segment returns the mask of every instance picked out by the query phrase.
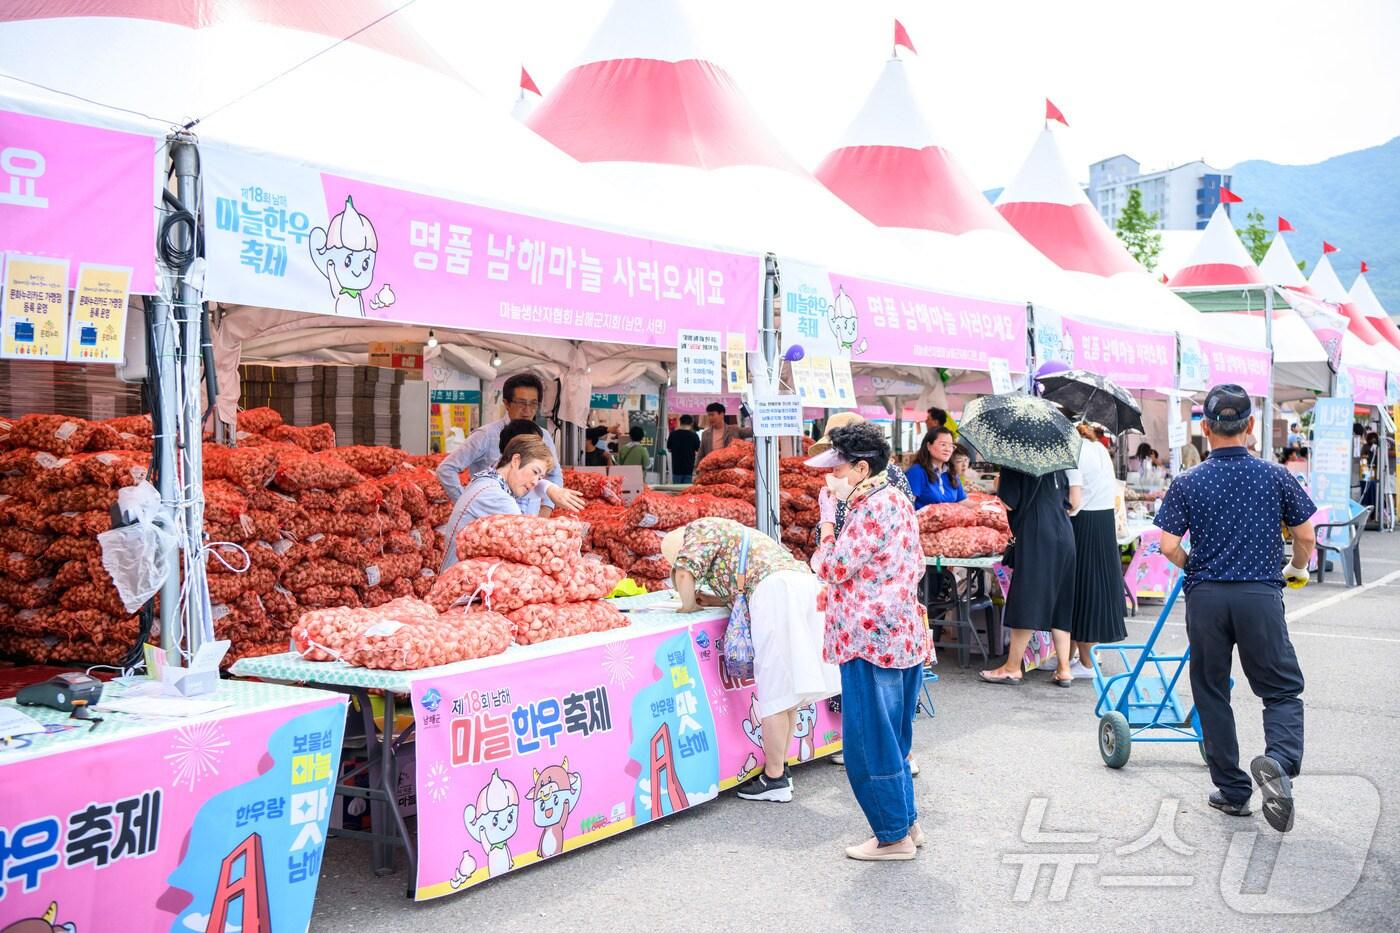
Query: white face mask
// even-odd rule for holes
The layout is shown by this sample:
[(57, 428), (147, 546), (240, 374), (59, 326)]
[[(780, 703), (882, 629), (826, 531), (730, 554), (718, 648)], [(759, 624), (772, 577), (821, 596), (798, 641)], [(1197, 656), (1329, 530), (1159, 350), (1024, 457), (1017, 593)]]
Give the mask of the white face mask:
[(855, 488), (851, 476), (843, 477), (837, 477), (829, 473), (826, 479), (826, 483), (833, 496), (840, 501), (847, 501)]

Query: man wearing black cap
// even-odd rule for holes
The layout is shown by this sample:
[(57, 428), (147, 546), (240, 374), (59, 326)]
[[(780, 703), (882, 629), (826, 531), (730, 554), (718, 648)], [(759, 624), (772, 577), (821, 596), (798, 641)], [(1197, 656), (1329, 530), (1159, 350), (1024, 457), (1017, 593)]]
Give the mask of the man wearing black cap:
[[(1286, 628), (1281, 591), (1284, 581), (1307, 580), (1307, 566), (1316, 541), (1310, 518), (1317, 509), (1307, 494), (1283, 467), (1252, 457), (1245, 445), (1255, 426), (1249, 396), (1239, 385), (1227, 384), (1212, 387), (1204, 404), (1203, 431), (1212, 449), (1207, 459), (1171, 484), (1155, 524), (1162, 530), (1161, 553), (1185, 571), (1186, 615), (1191, 654), (1190, 679), (1213, 783), (1219, 788), (1208, 800), (1211, 806), (1233, 816), (1248, 816), (1252, 785), (1238, 764), (1239, 751), (1230, 699), (1230, 676), (1235, 646), (1252, 691), (1264, 702), (1265, 753), (1252, 759), (1250, 771), (1260, 787), (1265, 818), (1277, 831), (1288, 832), (1294, 819), (1291, 779), (1300, 772), (1304, 746), (1303, 677)], [(1282, 526), (1289, 527), (1294, 542), (1291, 562), (1280, 575), (1283, 560)], [(1192, 541), (1189, 557), (1181, 543), (1188, 530)]]

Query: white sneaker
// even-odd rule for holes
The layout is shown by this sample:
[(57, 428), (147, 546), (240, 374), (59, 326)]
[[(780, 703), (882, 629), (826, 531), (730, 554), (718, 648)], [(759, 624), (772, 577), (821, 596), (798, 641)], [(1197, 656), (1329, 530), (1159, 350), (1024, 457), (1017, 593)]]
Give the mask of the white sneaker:
[(832, 764), (844, 767), (845, 762), (844, 759), (844, 753), (839, 752), (831, 755), (828, 759)]
[(1092, 678), (1094, 674), (1093, 667), (1087, 667), (1076, 660), (1070, 666), (1071, 675), (1075, 677)]
[(919, 775), (920, 769), (917, 761), (915, 757), (911, 755), (907, 760), (910, 770), (911, 776), (916, 777)]
[(1054, 672), (1057, 668), (1058, 663), (1056, 655), (1052, 655), (1040, 663), (1037, 670), (1045, 672)]

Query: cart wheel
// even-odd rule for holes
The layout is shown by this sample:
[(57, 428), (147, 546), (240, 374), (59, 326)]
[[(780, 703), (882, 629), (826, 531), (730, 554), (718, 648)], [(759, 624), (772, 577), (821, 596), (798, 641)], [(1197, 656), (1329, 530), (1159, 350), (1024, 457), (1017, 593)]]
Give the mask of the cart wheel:
[(1203, 740), (1197, 743), (1202, 762), (1208, 765), (1209, 763)]
[(1110, 711), (1101, 718), (1098, 731), (1100, 753), (1106, 765), (1114, 769), (1122, 768), (1129, 759), (1131, 748), (1131, 734), (1127, 719), (1118, 711)]

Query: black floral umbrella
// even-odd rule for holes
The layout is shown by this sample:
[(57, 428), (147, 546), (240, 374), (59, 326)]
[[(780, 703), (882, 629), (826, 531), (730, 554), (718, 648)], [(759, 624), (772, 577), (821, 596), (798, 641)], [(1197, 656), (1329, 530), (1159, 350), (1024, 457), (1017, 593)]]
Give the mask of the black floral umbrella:
[(960, 440), (974, 447), (985, 461), (1036, 476), (1076, 467), (1082, 438), (1072, 423), (1049, 400), (1021, 394), (978, 397), (967, 405), (958, 426)]
[(1139, 405), (1129, 392), (1114, 382), (1096, 373), (1081, 369), (1071, 369), (1039, 377), (1042, 397), (1058, 404), (1067, 410), (1077, 413), (1086, 421), (1102, 425), (1113, 435), (1129, 430), (1143, 431), (1142, 414)]

